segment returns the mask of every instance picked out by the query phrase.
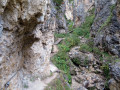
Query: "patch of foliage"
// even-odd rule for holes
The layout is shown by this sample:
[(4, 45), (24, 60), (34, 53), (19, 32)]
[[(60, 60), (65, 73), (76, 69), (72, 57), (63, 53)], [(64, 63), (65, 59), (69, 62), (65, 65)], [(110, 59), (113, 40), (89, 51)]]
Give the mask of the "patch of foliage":
[(64, 43), (70, 48), (79, 44), (80, 41), (77, 35), (73, 34), (69, 36), (70, 37), (65, 38)]
[(93, 50), (93, 48), (86, 44), (81, 44), (80, 47), (80, 51), (87, 52), (92, 52)]
[(109, 71), (110, 73), (109, 69), (109, 65), (107, 64), (105, 64), (101, 66), (101, 70), (102, 69), (104, 73), (103, 73), (106, 78), (109, 79), (110, 78)]
[(69, 21), (68, 25), (68, 29), (69, 31), (73, 31), (74, 27), (72, 26), (74, 26), (74, 22), (73, 21)]
[(61, 74), (60, 77), (61, 78), (56, 79), (49, 84), (45, 90), (70, 90), (70, 89), (67, 85), (65, 81), (62, 76)]
[(85, 38), (89, 38), (90, 34), (90, 29), (92, 24), (94, 20), (95, 15), (94, 14), (90, 14), (92, 15), (86, 17), (85, 22), (80, 26), (82, 27), (79, 27), (75, 28), (73, 33), (79, 35), (80, 36), (84, 36)]
[(76, 66), (88, 66), (89, 64), (89, 62), (88, 57), (85, 57), (84, 61), (82, 61), (78, 58), (73, 58), (72, 61)]
[(73, 35), (70, 35), (66, 37), (63, 38), (66, 38), (62, 41), (63, 42), (58, 45), (59, 49), (59, 51), (55, 56), (51, 58), (52, 61), (61, 71), (62, 69), (67, 76), (68, 78), (68, 83), (72, 84), (71, 83), (71, 78), (70, 71), (69, 62), (70, 64), (69, 56), (67, 54), (68, 51), (69, 53), (70, 49), (71, 48), (76, 45), (78, 45), (80, 40), (79, 39), (77, 35), (71, 34)]
[[(73, 31), (73, 33), (63, 34), (55, 34), (55, 37), (58, 38), (66, 38), (57, 46), (59, 47), (59, 51), (55, 56), (51, 58), (52, 62), (61, 70), (64, 71), (65, 75), (66, 74), (68, 78), (68, 83), (72, 84), (71, 83), (71, 77), (69, 63), (70, 65), (70, 60), (68, 55), (66, 54), (69, 52), (72, 47), (78, 45), (80, 41), (78, 37), (81, 36), (87, 37), (88, 39), (88, 36), (89, 38), (90, 28), (93, 22), (94, 18), (94, 14), (89, 15), (91, 16), (86, 17), (85, 24), (84, 22), (80, 28), (74, 28), (73, 26), (73, 22), (69, 21), (70, 22), (66, 22), (68, 23), (68, 27), (70, 31)], [(84, 64), (88, 64), (87, 60), (86, 59)], [(83, 46), (83, 48), (89, 49), (89, 47), (86, 48), (86, 46)], [(77, 61), (79, 60), (75, 60), (75, 62)]]
[(63, 0), (53, 0), (54, 3), (58, 6), (60, 6), (62, 4)]
[(79, 59), (78, 58), (74, 58), (73, 60), (72, 58), (72, 62), (77, 66), (81, 65), (81, 63)]
[(73, 0), (69, 0), (70, 4)]
[(26, 83), (24, 86), (24, 88), (28, 88), (29, 87)]
[(64, 38), (69, 36), (69, 34), (63, 34), (55, 33), (55, 38)]
[(115, 62), (120, 62), (120, 59), (116, 59)]

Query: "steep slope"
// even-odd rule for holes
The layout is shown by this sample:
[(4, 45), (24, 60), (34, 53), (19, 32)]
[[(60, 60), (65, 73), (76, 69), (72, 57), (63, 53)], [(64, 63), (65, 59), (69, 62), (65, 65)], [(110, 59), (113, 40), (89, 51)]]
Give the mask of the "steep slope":
[(100, 48), (112, 53), (112, 54), (119, 55), (120, 57), (120, 17), (119, 13), (120, 13), (119, 5), (120, 7), (119, 0), (118, 1), (116, 0), (96, 0), (95, 6), (96, 10), (95, 13), (96, 15), (95, 20), (92, 26), (91, 31), (91, 35), (94, 39), (94, 41), (95, 45), (99, 47)]

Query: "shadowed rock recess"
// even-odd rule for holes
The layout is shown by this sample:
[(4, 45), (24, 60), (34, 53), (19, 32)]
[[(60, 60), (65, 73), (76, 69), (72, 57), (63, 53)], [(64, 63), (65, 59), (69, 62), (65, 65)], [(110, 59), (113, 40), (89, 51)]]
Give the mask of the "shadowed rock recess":
[[(23, 90), (24, 85), (27, 83), (27, 79), (29, 79), (33, 74), (33, 76), (44, 77), (49, 75), (50, 73), (49, 63), (52, 46), (54, 42), (54, 37), (53, 32), (55, 29), (55, 19), (53, 15), (52, 14), (50, 6), (51, 4), (49, 0), (0, 0), (0, 90), (1, 90), (7, 82), (9, 85), (9, 81), (10, 79), (10, 84), (8, 88), (6, 89), (11, 90)], [(13, 77), (12, 79), (10, 78)]]
[(120, 90), (120, 0), (0, 0), (0, 90)]

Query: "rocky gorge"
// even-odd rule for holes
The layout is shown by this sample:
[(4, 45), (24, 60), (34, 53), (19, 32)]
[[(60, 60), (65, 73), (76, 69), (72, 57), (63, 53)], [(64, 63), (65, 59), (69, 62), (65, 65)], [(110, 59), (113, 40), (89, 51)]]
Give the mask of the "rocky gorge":
[(120, 0), (0, 0), (0, 90), (120, 90)]

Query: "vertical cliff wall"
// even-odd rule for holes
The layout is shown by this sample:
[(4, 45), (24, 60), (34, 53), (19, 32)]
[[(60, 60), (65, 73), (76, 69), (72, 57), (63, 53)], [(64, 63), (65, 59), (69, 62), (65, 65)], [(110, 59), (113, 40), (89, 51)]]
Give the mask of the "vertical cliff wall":
[(50, 74), (49, 65), (50, 55), (52, 47), (52, 45), (54, 41), (53, 31), (55, 30), (55, 22), (54, 13), (51, 12), (51, 1), (47, 0), (0, 0), (0, 90), (6, 88), (10, 90), (21, 90), (24, 88), (24, 84), (27, 83), (27, 79), (29, 78), (33, 75), (41, 78), (42, 76), (46, 76)]
[(91, 34), (94, 39), (94, 41), (95, 45), (102, 49), (103, 49), (112, 53), (112, 54), (119, 55), (120, 57), (120, 11), (119, 7), (120, 5), (119, 0), (118, 1), (116, 0), (96, 0), (95, 3), (96, 12), (95, 10), (96, 16), (94, 22), (91, 29)]

